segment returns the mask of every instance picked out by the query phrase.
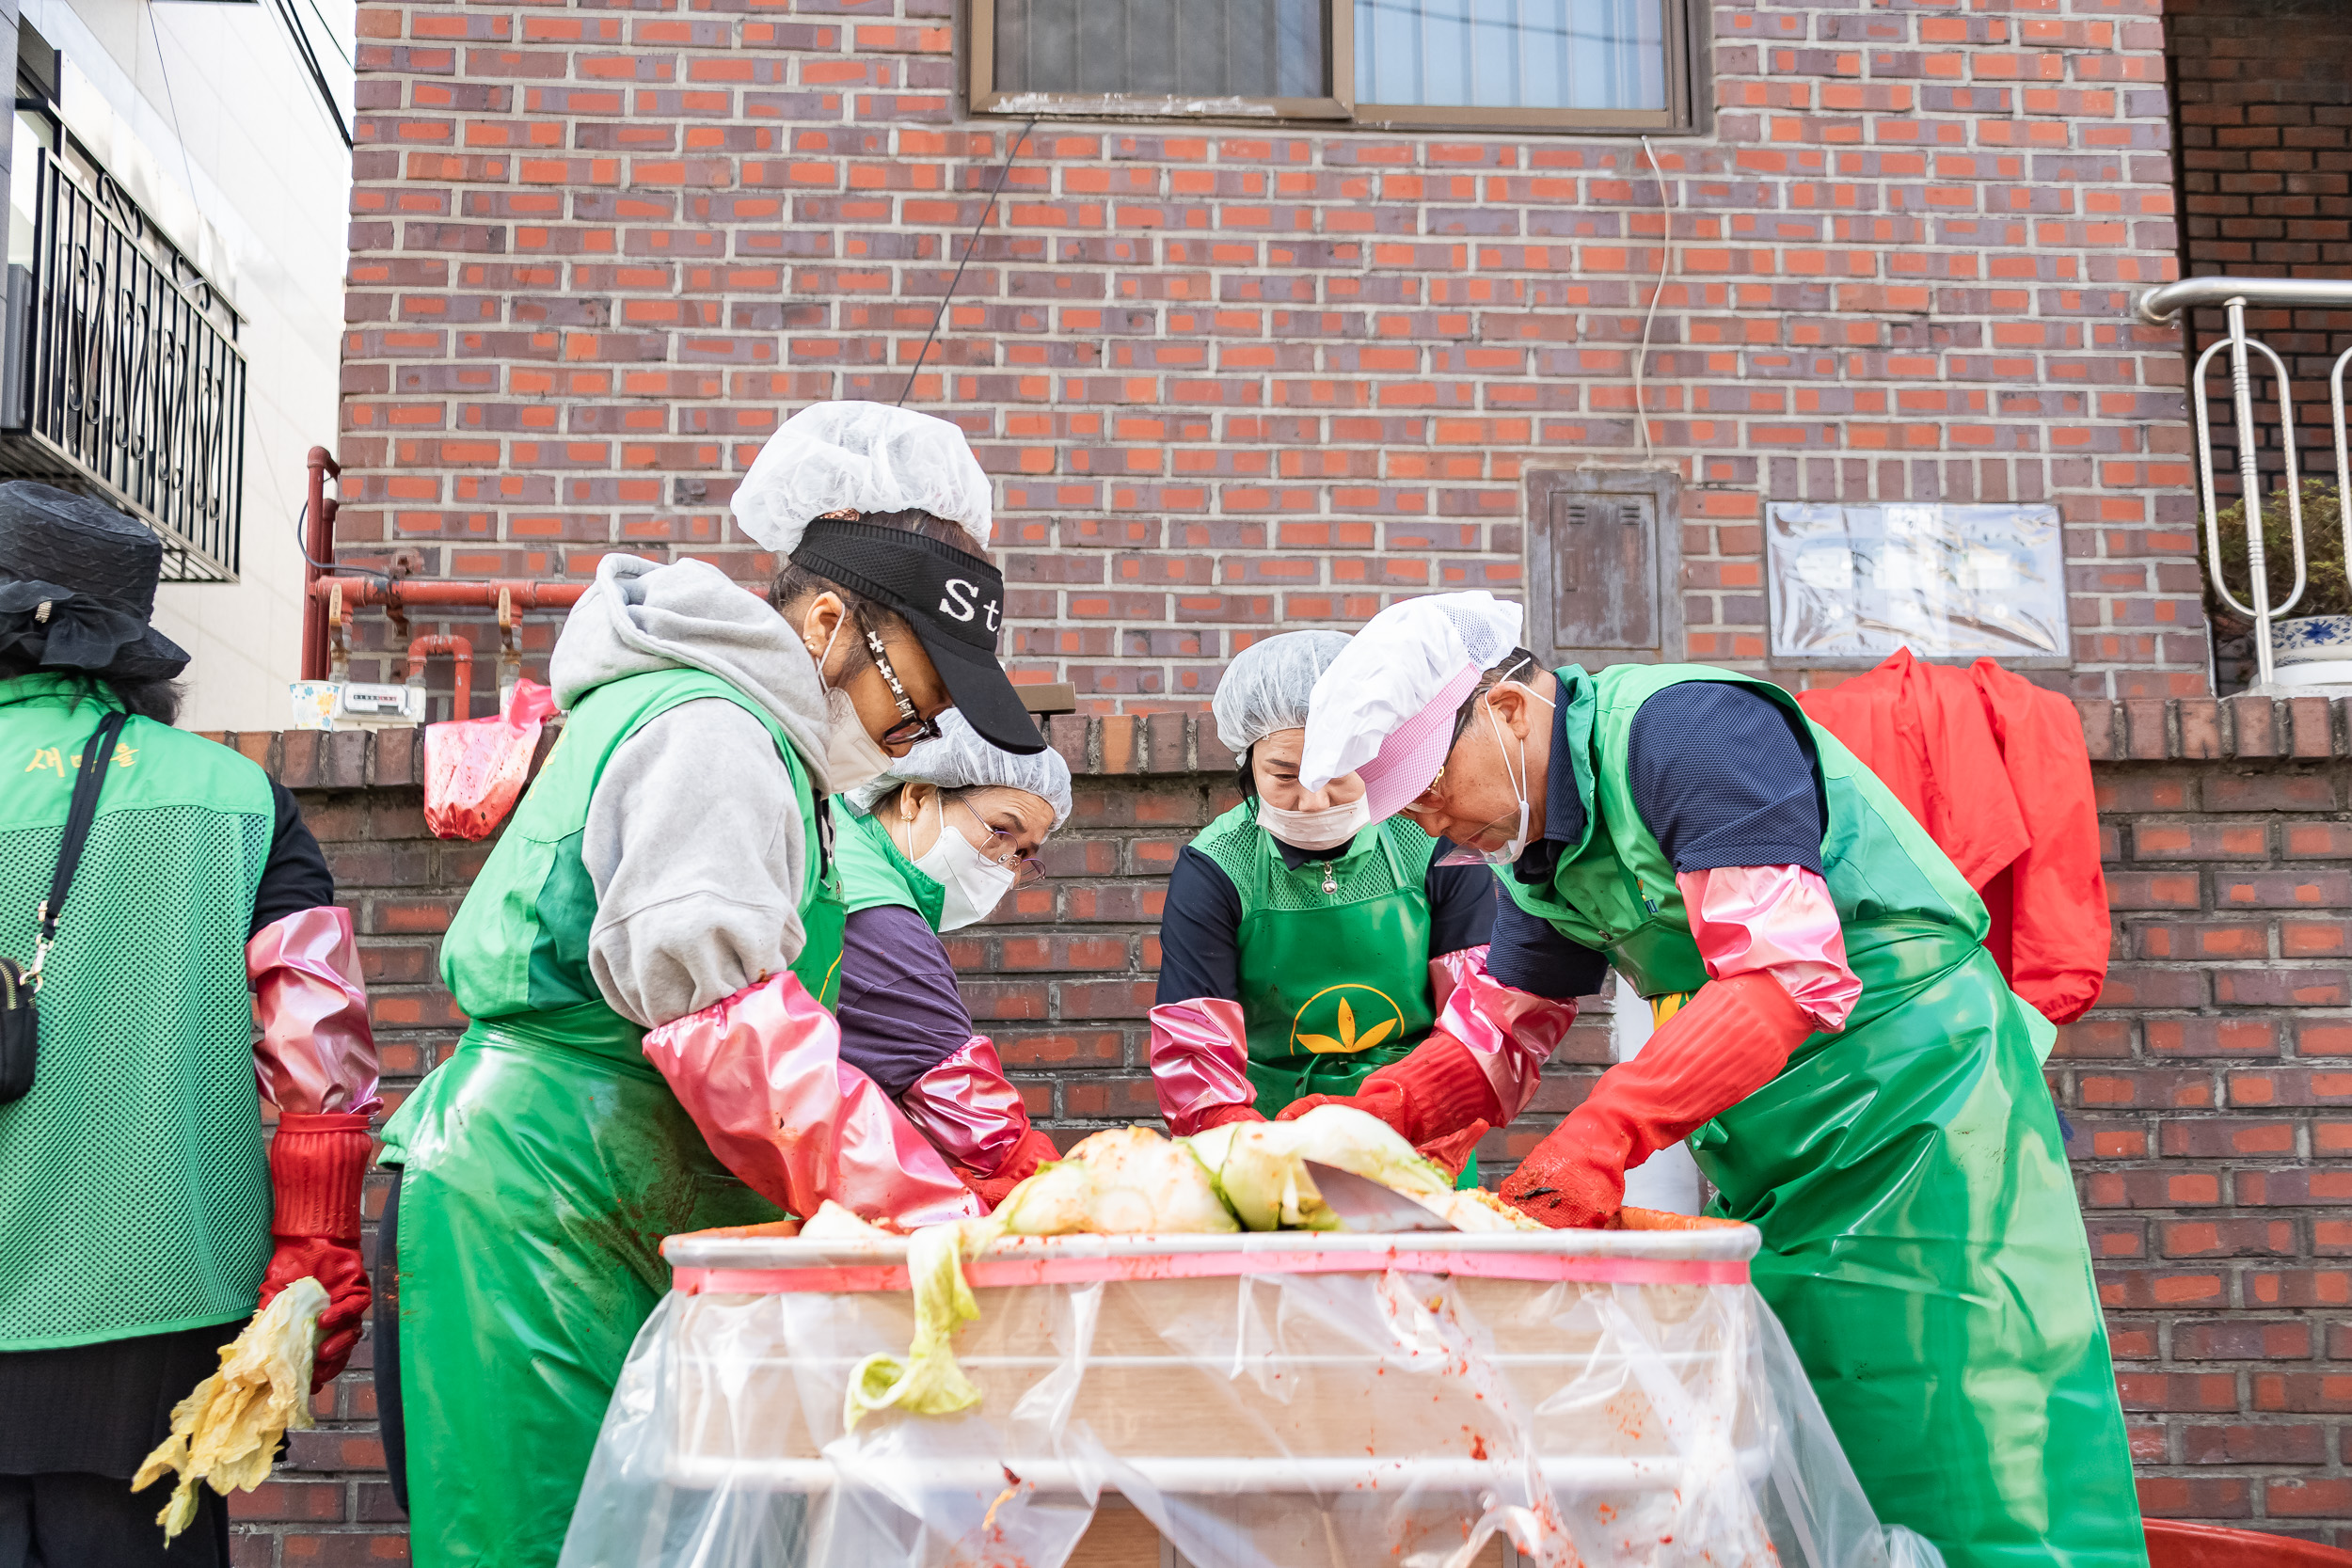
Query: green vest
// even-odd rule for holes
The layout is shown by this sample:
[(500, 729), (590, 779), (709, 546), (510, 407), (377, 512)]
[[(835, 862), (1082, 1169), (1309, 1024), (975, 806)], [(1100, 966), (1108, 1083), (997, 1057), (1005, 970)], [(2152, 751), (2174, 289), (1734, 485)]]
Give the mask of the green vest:
[(588, 966), (588, 946), (597, 898), (580, 850), (590, 802), (607, 761), (622, 743), (657, 716), (688, 702), (716, 698), (742, 706), (767, 728), (793, 782), (806, 854), (801, 914), (808, 941), (790, 967), (810, 992), (829, 1006), (837, 989), (843, 911), (838, 886), (823, 865), (817, 802), (804, 767), (784, 732), (767, 712), (716, 675), (675, 668), (627, 677), (592, 689), (568, 714), (562, 735), (471, 887), (442, 944), (441, 979), (466, 1014), (478, 1021), (507, 1021), (532, 1014), (534, 1025), (567, 1037), (581, 1048), (634, 1061), (644, 1031), (606, 1005)]
[[(1675, 683), (1729, 681), (1764, 694), (1800, 721), (1826, 807), (1820, 860), (1862, 992), (1842, 1032), (1809, 1036), (1774, 1080), (1693, 1132), (1690, 1148), (1717, 1190), (1710, 1212), (1756, 1225), (1763, 1236), (1752, 1278), (1785, 1327), (1879, 1517), (1928, 1535), (1954, 1568), (2017, 1568), (2054, 1561), (2126, 1568), (2146, 1562), (2116, 1384), (2062, 1136), (2041, 1069), (2056, 1030), (2010, 990), (1982, 943), (1987, 913), (1960, 873), (1879, 780), (1777, 687), (1709, 667), (1626, 665), (1560, 671), (1566, 738), (1587, 827), (1544, 888), (1501, 877), (1512, 898), (1573, 941), (1602, 950), (1645, 998), (1696, 990), (1707, 979), (1669, 861), (1635, 808), (1628, 769), (1631, 721), (1642, 701)], [(1890, 1434), (1953, 1433), (1952, 1442), (1890, 1442)]]
[[(244, 950), (274, 827), (273, 791), (262, 768), (223, 746), (144, 719), (131, 718), (114, 752), (40, 994), (39, 1068), (31, 1092), (0, 1109), (0, 1353), (69, 1346), (242, 1321), (253, 1311), (269, 1254), (272, 1203), (259, 1108)], [(47, 895), (83, 746), (111, 706), (60, 677), (39, 673), (0, 683), (0, 955), (31, 961), (37, 910)]]
[(1432, 927), (1425, 879), (1437, 842), (1401, 816), (1360, 832), (1342, 856), (1289, 868), (1274, 842), (1259, 826), (1254, 798), (1216, 818), (1191, 845), (1225, 872), (1239, 895), (1241, 917), (1236, 932), (1242, 1007), (1248, 1030), (1248, 1071), (1262, 1114), (1273, 1115), (1306, 1094), (1350, 1094), (1367, 1074), (1407, 1054), (1435, 1025), (1428, 970)]
[(855, 813), (842, 797), (834, 797), (833, 819), (839, 827), (834, 847), (847, 914), (876, 907), (898, 906), (915, 911), (936, 933), (943, 915), (945, 888), (907, 859), (878, 817)]
[(1824, 877), (1844, 928), (1848, 958), (1867, 987), (1881, 949), (1924, 933), (1980, 944), (1989, 924), (1981, 900), (1893, 794), (1830, 733), (1809, 722), (1792, 697), (1772, 684), (1707, 666), (1625, 664), (1590, 673), (1573, 666), (1558, 671), (1576, 784), (1585, 811), (1583, 841), (1562, 856), (1549, 887), (1530, 887), (1505, 870), (1499, 879), (1516, 903), (1580, 944), (1604, 952), (1645, 999), (1694, 990), (1708, 979), (1670, 861), (1636, 810), (1628, 770), (1630, 726), (1643, 701), (1670, 686), (1703, 680), (1741, 685), (1783, 705), (1808, 737), (1828, 811), (1820, 852)]

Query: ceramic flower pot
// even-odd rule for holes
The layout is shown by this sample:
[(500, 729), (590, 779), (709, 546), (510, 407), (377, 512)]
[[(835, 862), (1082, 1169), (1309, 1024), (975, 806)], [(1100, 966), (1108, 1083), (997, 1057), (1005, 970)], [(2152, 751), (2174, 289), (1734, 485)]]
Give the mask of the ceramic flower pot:
[(2352, 685), (2352, 615), (2320, 615), (2274, 622), (2270, 629), (2276, 680), (2281, 686)]

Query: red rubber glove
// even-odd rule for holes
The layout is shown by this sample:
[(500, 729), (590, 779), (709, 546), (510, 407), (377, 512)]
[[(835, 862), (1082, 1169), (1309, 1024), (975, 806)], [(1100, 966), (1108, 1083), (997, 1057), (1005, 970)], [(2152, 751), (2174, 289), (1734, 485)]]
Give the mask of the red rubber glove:
[(1249, 1103), (1226, 1103), (1200, 1113), (1194, 1125), (1193, 1132), (1205, 1132), (1214, 1127), (1238, 1122), (1262, 1122), (1268, 1119)]
[(1502, 1197), (1549, 1227), (1605, 1227), (1622, 1206), (1625, 1170), (1677, 1141), (1770, 1082), (1817, 1026), (1768, 973), (1754, 972), (1708, 983), (1629, 1060), (1607, 1069), (1585, 1101), (1546, 1137), (1501, 1187)]
[(1061, 1159), (1058, 1148), (1046, 1134), (1033, 1127), (1027, 1129), (993, 1174), (983, 1176), (958, 1161), (950, 1166), (959, 1179), (992, 1212), (1018, 1183), (1036, 1172), (1042, 1164)]
[(1446, 1033), (1433, 1032), (1406, 1056), (1369, 1074), (1353, 1096), (1310, 1095), (1286, 1107), (1277, 1119), (1292, 1120), (1321, 1104), (1348, 1105), (1377, 1117), (1417, 1147), (1454, 1137), (1473, 1123), (1492, 1124), (1507, 1119), (1496, 1098), (1490, 1081), (1469, 1048)]
[(265, 1306), (294, 1280), (314, 1276), (326, 1292), (329, 1302), (320, 1320), (321, 1340), (314, 1360), (312, 1392), (317, 1392), (343, 1370), (358, 1339), (370, 1301), (367, 1274), (359, 1253), (361, 1184), (374, 1147), (367, 1115), (281, 1115), (268, 1156), (276, 1204), (271, 1229), (276, 1247), (261, 1288), (260, 1305)]

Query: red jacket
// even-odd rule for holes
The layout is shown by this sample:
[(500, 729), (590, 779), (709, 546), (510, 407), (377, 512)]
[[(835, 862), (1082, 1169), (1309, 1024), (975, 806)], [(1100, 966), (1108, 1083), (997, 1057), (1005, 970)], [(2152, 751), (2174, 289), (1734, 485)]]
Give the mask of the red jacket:
[(2089, 759), (2074, 705), (1983, 658), (1965, 671), (1918, 662), (1906, 648), (1867, 674), (1828, 690), (1801, 693), (1803, 708), (1885, 782), (1984, 899), (1993, 923), (1986, 943), (2014, 990), (2054, 1022), (2070, 1022), (2092, 1006), (2104, 983), (2109, 947), (2109, 921)]

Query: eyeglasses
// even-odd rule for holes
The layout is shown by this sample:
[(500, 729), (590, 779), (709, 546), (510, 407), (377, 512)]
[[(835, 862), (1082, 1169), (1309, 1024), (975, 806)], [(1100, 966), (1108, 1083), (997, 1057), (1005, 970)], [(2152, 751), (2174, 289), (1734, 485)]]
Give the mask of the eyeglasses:
[(1014, 873), (1016, 890), (1033, 886), (1043, 879), (1042, 865), (1034, 858), (1022, 856), (1013, 835), (991, 826), (961, 794), (953, 797), (988, 836), (985, 845), (977, 851), (986, 862)]
[(861, 625), (860, 628), (865, 638), (874, 663), (889, 689), (902, 717), (901, 722), (885, 731), (879, 742), (885, 747), (903, 745), (940, 737), (943, 732), (935, 721), (922, 717), (905, 692), (903, 686), (887, 657), (882, 640), (871, 629)]

